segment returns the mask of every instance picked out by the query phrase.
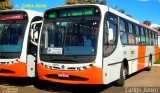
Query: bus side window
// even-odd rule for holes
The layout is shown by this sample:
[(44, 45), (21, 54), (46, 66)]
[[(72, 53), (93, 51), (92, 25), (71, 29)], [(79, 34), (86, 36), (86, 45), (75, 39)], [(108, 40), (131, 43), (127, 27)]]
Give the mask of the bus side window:
[(149, 35), (150, 39), (149, 41), (150, 45), (153, 45), (153, 39), (152, 35), (153, 37), (152, 32), (150, 29), (149, 33), (150, 37)]
[(128, 23), (129, 34), (128, 35), (128, 40), (129, 44), (134, 45), (135, 44), (135, 40), (134, 36), (133, 32), (134, 34), (133, 25), (134, 24)]
[(148, 45), (151, 45), (151, 32), (152, 31), (148, 30)]
[(145, 45), (146, 44), (145, 37), (145, 28), (141, 28), (141, 40), (140, 45)]
[(152, 32), (152, 37), (153, 35), (152, 39), (153, 37), (153, 45), (155, 45), (155, 34), (156, 33)]
[(108, 31), (107, 33), (108, 26), (107, 28), (107, 23), (105, 23), (104, 26), (104, 37), (103, 44), (106, 45), (108, 44), (108, 37), (107, 39), (108, 35)]
[(107, 14), (107, 16), (105, 18), (104, 33), (104, 38), (103, 43), (104, 41), (103, 45), (104, 43), (103, 47), (104, 45), (104, 56), (108, 56), (109, 55), (115, 50), (117, 42), (117, 26), (118, 28), (117, 21), (117, 17), (112, 14)]
[(140, 36), (139, 32), (139, 28), (136, 24), (135, 28), (135, 32), (136, 36), (135, 35), (136, 41), (136, 45), (138, 45), (140, 41), (140, 37), (138, 36)]
[(120, 37), (122, 44), (127, 44), (128, 42), (127, 37), (126, 26), (126, 22), (124, 20), (120, 19), (119, 23), (120, 29), (119, 27), (120, 31)]
[[(109, 41), (108, 41), (110, 45), (112, 44), (116, 44), (116, 39), (117, 29), (116, 25), (115, 25), (111, 23), (109, 23), (109, 31), (108, 29), (109, 33), (108, 36), (110, 36), (108, 37), (109, 39)], [(111, 40), (109, 37), (113, 37), (112, 38)], [(112, 34), (111, 35), (111, 33), (112, 33)]]
[[(35, 25), (35, 29), (37, 32), (36, 36), (37, 36), (35, 40), (34, 41), (38, 43), (39, 34), (40, 30), (42, 24), (40, 23), (39, 23)], [(37, 46), (30, 43), (29, 46), (29, 53), (33, 54), (36, 53), (37, 49)], [(31, 38), (30, 37), (30, 39), (31, 39)]]
[(158, 35), (155, 31), (155, 45), (158, 45)]
[[(37, 46), (30, 42), (30, 41), (29, 39), (28, 50), (28, 54), (36, 54), (37, 52)], [(38, 37), (38, 38), (36, 37), (35, 41), (38, 42), (39, 35), (39, 33), (42, 23), (37, 23), (34, 28), (35, 28), (36, 32), (39, 32), (37, 33)], [(42, 19), (42, 17), (36, 16), (38, 17), (34, 17), (32, 20), (31, 24), (35, 22), (41, 21)], [(31, 34), (31, 30), (30, 28), (30, 32)], [(32, 39), (31, 36), (30, 39)]]
[(149, 33), (148, 29), (145, 30), (146, 40), (146, 45), (149, 45)]
[(151, 35), (152, 37), (151, 32), (152, 31), (148, 30), (148, 36), (149, 34), (148, 39), (148, 45), (151, 45), (151, 39), (152, 41)]

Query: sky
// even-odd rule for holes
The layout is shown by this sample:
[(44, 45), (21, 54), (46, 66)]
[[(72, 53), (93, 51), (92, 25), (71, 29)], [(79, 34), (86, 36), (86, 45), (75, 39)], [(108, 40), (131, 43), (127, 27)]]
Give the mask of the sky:
[[(135, 19), (141, 22), (146, 21), (144, 20), (148, 20), (152, 22), (152, 26), (154, 27), (155, 26), (160, 26), (160, 0), (105, 0), (107, 1), (107, 5), (112, 7), (116, 8), (116, 10), (124, 9), (126, 11), (125, 13), (130, 15)], [(40, 12), (44, 12), (46, 9), (55, 7), (60, 6), (65, 4), (65, 0), (11, 0), (13, 3), (15, 9), (26, 9), (35, 10)]]

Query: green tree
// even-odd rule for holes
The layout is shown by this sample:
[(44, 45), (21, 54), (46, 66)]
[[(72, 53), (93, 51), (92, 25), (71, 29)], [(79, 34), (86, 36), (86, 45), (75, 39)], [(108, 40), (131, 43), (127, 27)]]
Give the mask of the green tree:
[(102, 4), (106, 5), (106, 0), (66, 0), (66, 4), (68, 5), (73, 4)]
[(12, 4), (11, 0), (0, 0), (0, 10), (12, 9), (13, 7), (13, 2)]
[(142, 22), (145, 24), (149, 26), (151, 26), (151, 21), (145, 20), (147, 21)]
[(124, 9), (121, 9), (117, 11), (124, 14), (127, 16), (132, 18), (133, 17), (129, 14), (125, 14), (125, 10)]
[(132, 18), (132, 16), (128, 14), (126, 15)]
[(160, 27), (156, 27), (155, 29), (159, 31), (160, 31)]
[(117, 11), (124, 14), (125, 14), (125, 10), (124, 9), (120, 9), (120, 10)]

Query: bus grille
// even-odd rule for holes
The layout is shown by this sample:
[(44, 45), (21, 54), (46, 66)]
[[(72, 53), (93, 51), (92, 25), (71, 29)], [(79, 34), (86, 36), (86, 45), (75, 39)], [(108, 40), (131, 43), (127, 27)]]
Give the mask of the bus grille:
[(62, 80), (66, 80), (79, 81), (87, 81), (89, 79), (86, 78), (75, 76), (70, 75), (69, 77), (60, 77), (56, 74), (51, 74), (49, 75), (45, 75), (45, 77), (49, 78)]
[(3, 73), (14, 74), (15, 72), (8, 70), (4, 69), (0, 69), (0, 73)]

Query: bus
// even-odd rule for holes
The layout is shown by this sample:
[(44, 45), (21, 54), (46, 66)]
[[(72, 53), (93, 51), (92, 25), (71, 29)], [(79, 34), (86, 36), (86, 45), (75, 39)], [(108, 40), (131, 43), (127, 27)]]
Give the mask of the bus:
[(38, 45), (37, 62), (38, 76), (40, 80), (44, 80), (52, 82), (64, 83), (69, 84), (108, 84), (114, 81), (116, 81), (119, 86), (123, 86), (126, 76), (146, 68), (147, 71), (151, 70), (152, 65), (158, 58), (157, 34), (157, 30), (145, 25), (144, 24), (109, 7), (103, 5), (93, 4), (89, 4), (85, 5), (70, 5), (53, 8), (46, 10), (43, 17), (43, 22), (42, 27), (40, 33)]
[(42, 19), (43, 14), (42, 13), (30, 10), (2, 10), (4, 11), (0, 11), (0, 76), (3, 77), (35, 77), (36, 73), (36, 58), (37, 46), (34, 45), (30, 42), (31, 36), (30, 34), (32, 30), (32, 28), (31, 24), (34, 22), (41, 21)]

